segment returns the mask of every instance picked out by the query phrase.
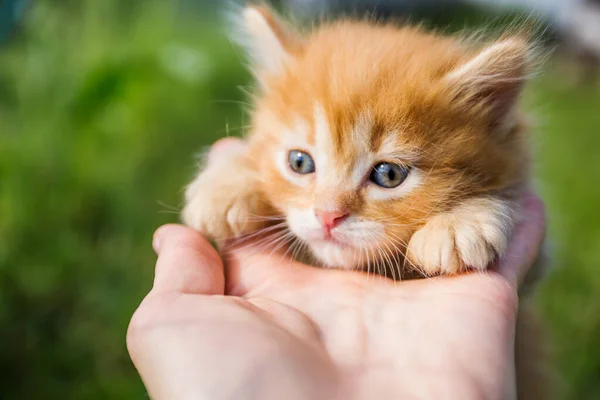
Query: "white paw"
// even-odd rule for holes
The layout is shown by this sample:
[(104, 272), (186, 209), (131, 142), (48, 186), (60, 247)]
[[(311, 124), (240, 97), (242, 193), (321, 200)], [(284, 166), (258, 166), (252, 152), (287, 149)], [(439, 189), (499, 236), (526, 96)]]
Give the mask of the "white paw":
[(407, 247), (407, 256), (409, 263), (414, 265), (426, 275), (430, 276), (442, 274), (446, 275), (460, 273), (470, 269), (485, 270), (496, 258), (504, 253), (513, 230), (516, 211), (510, 202), (489, 198), (473, 199), (449, 212), (432, 217), (425, 225), (412, 236)]

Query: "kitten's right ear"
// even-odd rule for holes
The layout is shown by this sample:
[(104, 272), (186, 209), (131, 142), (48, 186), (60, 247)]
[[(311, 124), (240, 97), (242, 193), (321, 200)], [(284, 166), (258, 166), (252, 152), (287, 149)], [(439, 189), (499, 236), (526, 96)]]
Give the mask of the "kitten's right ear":
[(279, 74), (283, 72), (287, 63), (289, 63), (301, 48), (302, 43), (298, 34), (290, 27), (269, 7), (265, 5), (249, 5), (238, 11), (236, 21), (236, 40), (245, 47), (251, 62), (251, 67), (257, 78), (263, 85), (265, 76)]

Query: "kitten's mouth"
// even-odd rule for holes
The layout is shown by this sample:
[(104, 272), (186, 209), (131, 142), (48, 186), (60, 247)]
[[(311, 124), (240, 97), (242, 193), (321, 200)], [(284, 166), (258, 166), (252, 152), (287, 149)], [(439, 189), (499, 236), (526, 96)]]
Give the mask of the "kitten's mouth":
[(294, 225), (290, 223), (290, 229), (300, 241), (307, 245), (312, 256), (318, 260), (319, 264), (331, 267), (352, 269), (357, 268), (361, 258), (361, 242), (354, 239), (351, 235), (347, 235), (344, 231), (335, 229), (329, 230), (320, 229), (316, 227), (312, 229), (294, 229)]
[(313, 254), (324, 264), (332, 267), (355, 268), (359, 260), (356, 252), (357, 248), (351, 244), (331, 236), (315, 240), (311, 240), (309, 244)]
[(326, 237), (319, 241), (325, 244), (338, 246), (342, 248), (353, 248), (353, 246), (334, 237), (330, 235)]

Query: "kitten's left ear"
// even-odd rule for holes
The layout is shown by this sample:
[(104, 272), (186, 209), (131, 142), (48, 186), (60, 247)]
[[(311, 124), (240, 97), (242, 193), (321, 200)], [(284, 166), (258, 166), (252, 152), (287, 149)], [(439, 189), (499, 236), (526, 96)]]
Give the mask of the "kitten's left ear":
[(265, 5), (250, 5), (241, 9), (236, 19), (237, 39), (246, 49), (250, 59), (252, 70), (263, 85), (266, 76), (279, 74), (283, 72), (286, 66), (301, 49), (302, 41), (298, 33), (284, 22), (271, 8)]
[(531, 47), (524, 39), (510, 38), (493, 44), (481, 51), (472, 58), (454, 69), (443, 78), (443, 83), (446, 91), (450, 94), (452, 103), (468, 112), (483, 113), (490, 118), (490, 125), (495, 126), (504, 125), (511, 118), (520, 94), (528, 77)]

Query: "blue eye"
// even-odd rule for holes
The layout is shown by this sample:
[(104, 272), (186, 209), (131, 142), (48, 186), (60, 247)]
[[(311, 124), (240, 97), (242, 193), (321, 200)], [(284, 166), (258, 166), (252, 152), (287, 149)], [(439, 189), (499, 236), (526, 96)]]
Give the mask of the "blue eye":
[(407, 167), (391, 163), (384, 162), (376, 165), (373, 170), (370, 176), (370, 180), (379, 186), (385, 188), (395, 188), (401, 185), (408, 176), (410, 169)]
[(310, 174), (315, 172), (315, 164), (313, 159), (308, 153), (296, 150), (292, 150), (289, 154), (289, 164), (291, 169), (295, 172), (299, 174)]

